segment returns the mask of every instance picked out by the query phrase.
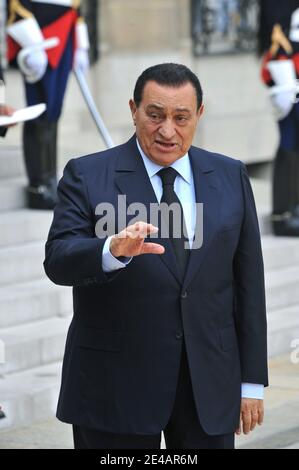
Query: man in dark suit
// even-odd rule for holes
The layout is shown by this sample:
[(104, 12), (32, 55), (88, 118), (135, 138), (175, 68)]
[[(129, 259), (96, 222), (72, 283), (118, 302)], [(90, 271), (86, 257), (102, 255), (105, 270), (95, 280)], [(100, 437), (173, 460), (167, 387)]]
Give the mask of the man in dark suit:
[[(45, 270), (50, 279), (57, 284), (73, 286), (74, 314), (67, 338), (57, 416), (62, 422), (73, 423), (75, 448), (159, 448), (162, 429), (168, 449), (234, 448), (234, 432), (247, 434), (263, 421), (263, 388), (268, 385), (267, 368), (266, 323), (263, 266), (260, 238), (253, 196), (244, 163), (191, 146), (198, 121), (203, 113), (202, 90), (197, 77), (187, 67), (177, 64), (162, 64), (148, 68), (138, 79), (130, 106), (137, 133), (126, 143), (107, 151), (69, 161), (59, 184), (59, 199), (46, 246)], [(157, 223), (151, 218), (152, 208), (170, 208), (173, 203), (177, 211), (163, 212)], [(162, 233), (165, 227), (169, 230), (165, 237)]]

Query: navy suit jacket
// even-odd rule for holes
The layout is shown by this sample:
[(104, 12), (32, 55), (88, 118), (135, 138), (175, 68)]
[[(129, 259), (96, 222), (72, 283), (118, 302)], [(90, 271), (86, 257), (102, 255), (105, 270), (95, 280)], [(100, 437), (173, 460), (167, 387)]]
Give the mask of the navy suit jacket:
[(56, 208), (46, 247), (45, 270), (50, 279), (57, 284), (73, 286), (74, 315), (68, 332), (57, 415), (60, 420), (90, 428), (116, 433), (153, 434), (160, 432), (167, 425), (174, 401), (179, 368), (183, 334), (184, 334), (196, 406), (201, 424), (207, 433), (213, 435), (234, 432), (239, 422), (241, 395), (241, 382), (267, 384), (266, 322), (263, 265), (259, 231), (254, 201), (245, 166), (239, 161), (194, 147), (189, 152), (193, 172), (197, 202), (204, 202), (203, 231), (203, 244), (201, 248), (192, 250), (184, 280), (180, 279), (171, 242), (166, 239), (152, 239), (166, 247), (163, 255), (145, 255), (134, 257), (126, 268), (107, 274), (102, 269), (102, 251), (105, 240), (95, 237), (95, 225), (100, 216), (95, 215), (95, 208), (99, 202), (108, 201), (116, 207), (118, 194), (126, 194), (128, 204), (142, 201), (146, 206), (157, 201), (133, 135), (128, 143), (103, 152), (71, 160), (67, 165), (59, 185), (59, 203)]

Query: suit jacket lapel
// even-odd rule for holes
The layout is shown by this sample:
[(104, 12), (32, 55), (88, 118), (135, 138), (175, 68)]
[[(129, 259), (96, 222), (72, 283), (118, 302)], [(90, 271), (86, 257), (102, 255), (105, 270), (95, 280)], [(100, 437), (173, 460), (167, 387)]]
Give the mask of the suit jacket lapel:
[(203, 150), (191, 147), (189, 152), (193, 173), (196, 198), (196, 203), (203, 203), (203, 216), (202, 227), (199, 226), (200, 220), (196, 220), (196, 230), (203, 229), (203, 242), (201, 248), (191, 249), (189, 260), (183, 284), (183, 290), (189, 285), (196, 273), (200, 268), (214, 234), (215, 234), (219, 215), (220, 201), (220, 191), (219, 184), (213, 162)]
[[(142, 203), (146, 207), (148, 218), (150, 213), (150, 203), (158, 203), (153, 188), (143, 163), (143, 161), (136, 144), (136, 136), (133, 136), (125, 146), (127, 151), (121, 153), (118, 160), (118, 164), (116, 170), (116, 174), (115, 183), (122, 194), (126, 195), (127, 206), (134, 202)], [(150, 241), (161, 244), (165, 247), (165, 253), (162, 255), (157, 255), (162, 260), (180, 284), (181, 280), (174, 251), (170, 240), (165, 238), (160, 238), (159, 236), (156, 238), (149, 238)], [(143, 220), (142, 216), (139, 220)]]

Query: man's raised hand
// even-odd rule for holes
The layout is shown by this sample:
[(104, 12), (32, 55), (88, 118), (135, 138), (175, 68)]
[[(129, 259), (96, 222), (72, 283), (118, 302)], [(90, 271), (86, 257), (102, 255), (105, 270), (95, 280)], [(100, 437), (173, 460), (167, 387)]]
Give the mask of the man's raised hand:
[(130, 225), (120, 232), (112, 237), (109, 248), (112, 255), (117, 258), (121, 256), (130, 257), (146, 254), (163, 254), (165, 250), (163, 246), (159, 244), (150, 242), (145, 242), (145, 238), (150, 235), (158, 232), (158, 228), (151, 224), (143, 222), (136, 222), (134, 225)]

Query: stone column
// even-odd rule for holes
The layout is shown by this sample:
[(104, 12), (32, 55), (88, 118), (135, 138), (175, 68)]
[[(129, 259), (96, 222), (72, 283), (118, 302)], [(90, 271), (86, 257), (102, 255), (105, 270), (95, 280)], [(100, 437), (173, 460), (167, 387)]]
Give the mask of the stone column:
[(108, 51), (139, 51), (148, 50), (156, 51), (160, 49), (176, 49), (184, 45), (189, 38), (189, 12), (190, 4), (189, 0), (102, 0), (101, 5), (101, 31), (102, 35), (101, 40)]

